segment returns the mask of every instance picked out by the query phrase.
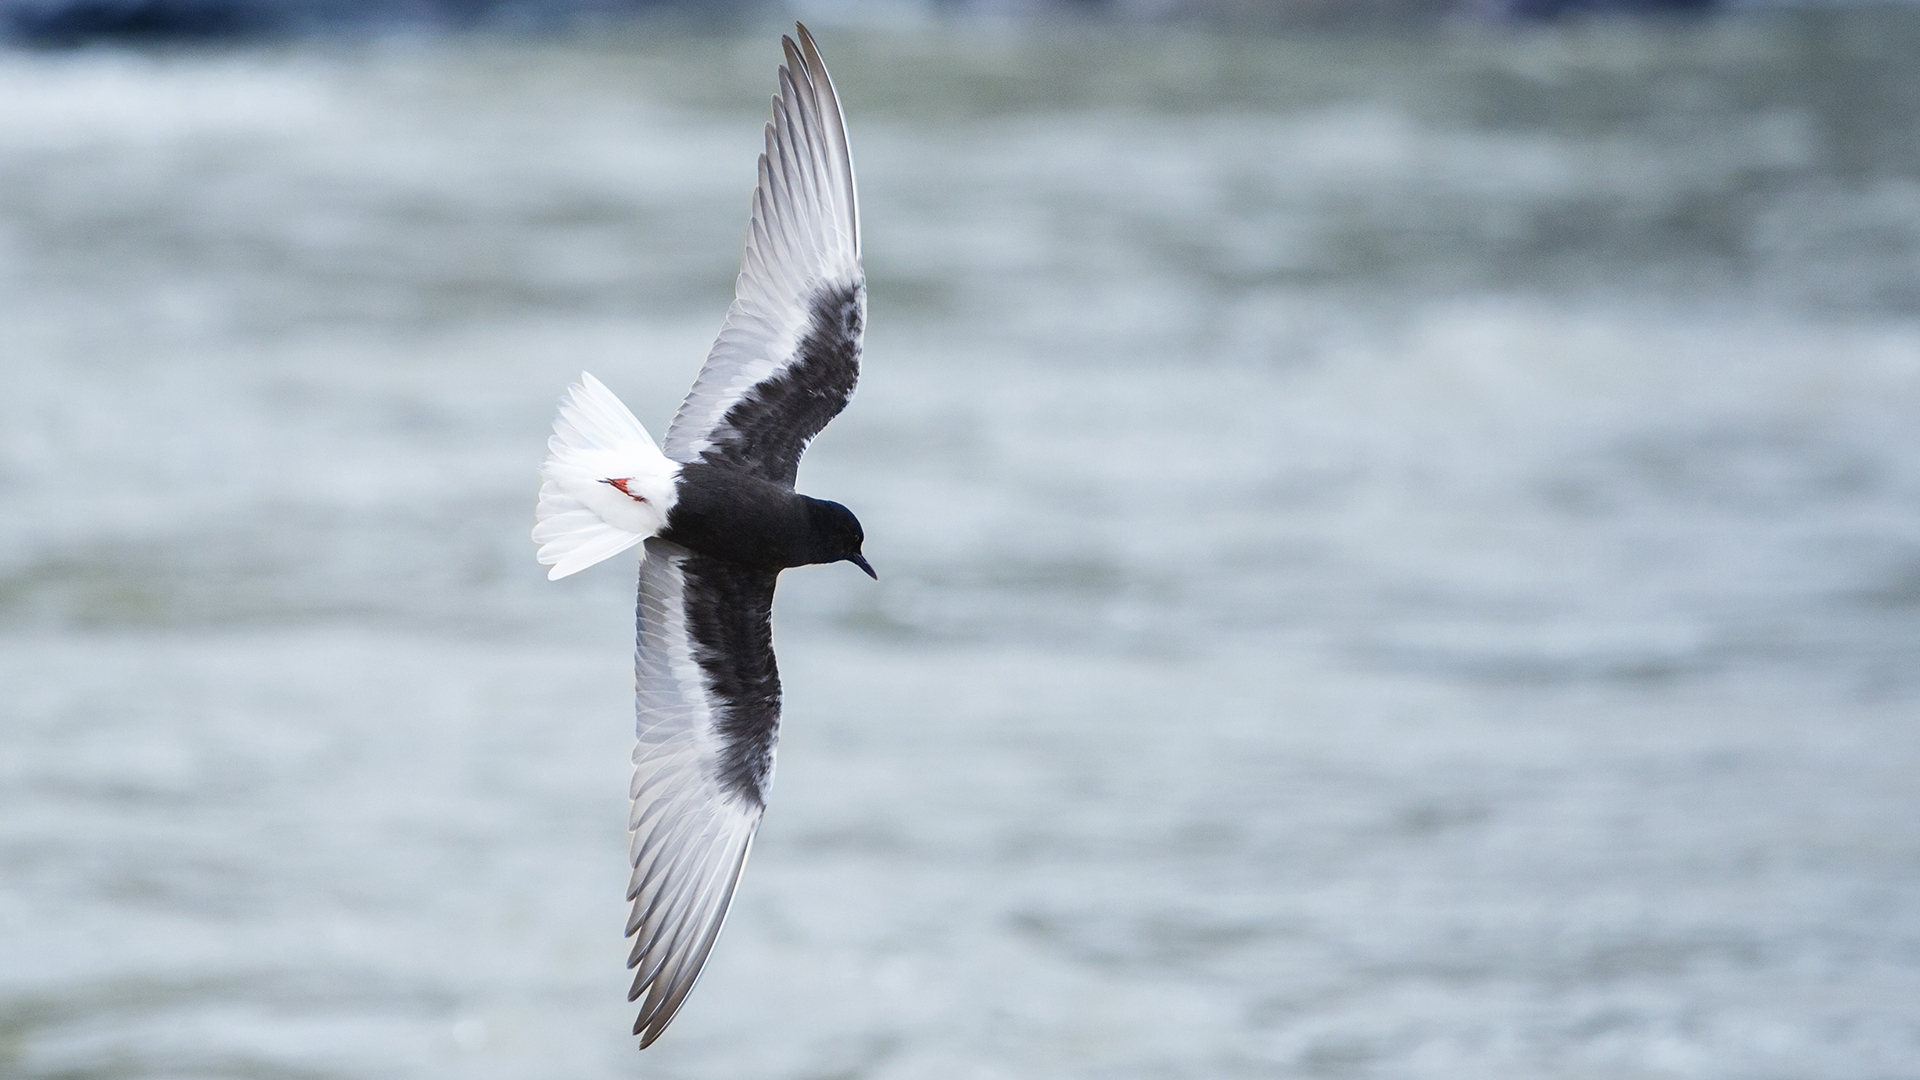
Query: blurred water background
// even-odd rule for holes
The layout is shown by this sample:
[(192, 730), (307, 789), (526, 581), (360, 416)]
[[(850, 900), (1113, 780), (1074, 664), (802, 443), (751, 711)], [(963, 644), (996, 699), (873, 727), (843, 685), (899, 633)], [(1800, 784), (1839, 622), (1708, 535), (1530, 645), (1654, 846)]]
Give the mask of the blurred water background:
[(557, 394), (585, 367), (662, 431), (728, 304), (780, 28), (639, 26), (541, 37), (427, 36), (208, 49), (0, 54), (0, 1076), (24, 1078), (956, 1077), (1904, 1078), (1920, 1073), (1920, 9), (1854, 7), (1666, 20), (1227, 33), (1158, 25), (968, 21), (819, 29), (849, 110), (865, 204), (872, 324), (861, 392), (808, 456), (801, 487), (859, 512), (880, 584), (842, 565), (787, 574), (776, 617), (788, 712), (774, 803), (714, 965), (665, 1040), (636, 1057), (621, 965), (633, 574), (624, 560), (550, 585), (527, 541), (537, 465)]

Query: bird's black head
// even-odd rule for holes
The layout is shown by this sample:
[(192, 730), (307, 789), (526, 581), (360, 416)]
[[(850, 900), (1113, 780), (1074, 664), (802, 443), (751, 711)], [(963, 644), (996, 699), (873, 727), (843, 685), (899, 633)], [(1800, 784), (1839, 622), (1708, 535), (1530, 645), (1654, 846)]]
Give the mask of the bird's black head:
[(843, 505), (835, 502), (808, 499), (814, 535), (816, 557), (809, 561), (814, 563), (851, 562), (877, 580), (877, 574), (861, 553), (864, 537), (863, 529), (854, 514)]

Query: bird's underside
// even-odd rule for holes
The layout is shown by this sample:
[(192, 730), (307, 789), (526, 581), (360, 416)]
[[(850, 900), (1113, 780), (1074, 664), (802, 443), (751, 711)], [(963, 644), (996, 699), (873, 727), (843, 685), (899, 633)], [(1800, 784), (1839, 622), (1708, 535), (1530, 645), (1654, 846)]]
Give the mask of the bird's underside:
[[(643, 1048), (659, 1037), (691, 990), (719, 935), (764, 809), (777, 738), (781, 693), (771, 639), (771, 607), (777, 573), (690, 550), (657, 536), (646, 540), (640, 573), (636, 664), (638, 731), (631, 796), (631, 999), (642, 1002), (634, 1028)], [(797, 41), (782, 39), (785, 51), (733, 304), (713, 348), (660, 448), (670, 461), (718, 466), (791, 489), (805, 445), (845, 406), (857, 380), (864, 326), (865, 295), (852, 164), (837, 96), (811, 35), (800, 26)]]

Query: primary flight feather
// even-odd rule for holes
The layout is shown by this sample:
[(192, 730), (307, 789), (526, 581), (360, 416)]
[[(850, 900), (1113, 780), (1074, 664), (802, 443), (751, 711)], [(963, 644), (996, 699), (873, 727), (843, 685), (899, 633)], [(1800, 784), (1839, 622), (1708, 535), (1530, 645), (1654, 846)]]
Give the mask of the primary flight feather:
[(565, 577), (641, 543), (636, 664), (638, 733), (631, 790), (630, 967), (636, 971), (629, 999), (642, 1002), (634, 1029), (643, 1049), (660, 1036), (693, 987), (720, 933), (765, 806), (777, 739), (781, 692), (771, 641), (771, 602), (781, 569), (848, 560), (869, 574), (860, 523), (845, 507), (794, 492), (798, 462), (808, 443), (845, 407), (857, 382), (865, 321), (865, 287), (853, 166), (839, 100), (813, 38), (801, 25), (785, 47), (734, 299), (718, 338), (659, 446), (619, 399), (588, 373), (564, 397), (545, 462), (533, 536), (551, 578)]

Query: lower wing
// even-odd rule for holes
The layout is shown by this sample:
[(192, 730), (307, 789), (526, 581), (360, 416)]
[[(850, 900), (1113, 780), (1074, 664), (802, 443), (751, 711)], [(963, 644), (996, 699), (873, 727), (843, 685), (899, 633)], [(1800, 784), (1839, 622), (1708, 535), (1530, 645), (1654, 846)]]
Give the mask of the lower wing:
[(779, 715), (779, 683), (771, 646), (770, 617), (775, 575), (701, 556), (662, 539), (648, 540), (640, 575), (637, 675), (638, 740), (634, 754), (629, 933), (635, 940), (628, 966), (637, 969), (629, 1000), (644, 999), (634, 1030), (644, 1049), (667, 1027), (697, 980), (723, 925), (764, 809)]

